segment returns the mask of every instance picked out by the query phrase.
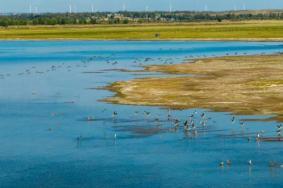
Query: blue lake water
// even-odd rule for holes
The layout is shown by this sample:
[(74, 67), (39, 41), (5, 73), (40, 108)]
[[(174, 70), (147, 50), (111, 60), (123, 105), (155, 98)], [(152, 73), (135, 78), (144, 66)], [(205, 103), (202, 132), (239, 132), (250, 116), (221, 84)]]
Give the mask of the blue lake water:
[[(218, 113), (209, 111), (209, 109), (191, 109), (180, 111), (169, 111), (165, 108), (106, 104), (100, 100), (113, 95), (113, 93), (98, 89), (115, 81), (128, 80), (134, 78), (168, 76), (159, 73), (122, 72), (118, 69), (141, 69), (141, 65), (179, 63), (196, 58), (230, 55), (265, 54), (283, 52), (283, 43), (251, 42), (170, 42), (58, 41), (0, 41), (0, 187), (194, 187), (281, 187), (283, 183), (283, 168), (279, 168), (283, 161), (282, 142), (256, 142), (255, 138), (258, 132), (263, 131), (265, 135), (274, 136), (278, 122), (246, 121), (244, 126), (239, 125), (241, 119), (265, 118), (250, 116), (237, 116), (235, 122), (231, 121), (233, 115), (228, 112)], [(171, 120), (168, 120), (168, 113), (173, 117), (185, 121), (191, 114), (195, 114), (195, 121), (199, 122), (201, 112), (205, 112), (208, 119), (206, 127), (197, 126), (197, 134), (184, 132), (182, 126), (175, 130)], [(219, 168), (219, 162), (231, 160), (233, 164)], [(270, 160), (279, 163), (274, 167), (269, 167)], [(118, 113), (118, 117), (113, 117), (114, 110)], [(88, 116), (94, 119), (87, 122)], [(254, 165), (247, 164), (250, 159)], [(146, 116), (145, 111), (151, 114)]]

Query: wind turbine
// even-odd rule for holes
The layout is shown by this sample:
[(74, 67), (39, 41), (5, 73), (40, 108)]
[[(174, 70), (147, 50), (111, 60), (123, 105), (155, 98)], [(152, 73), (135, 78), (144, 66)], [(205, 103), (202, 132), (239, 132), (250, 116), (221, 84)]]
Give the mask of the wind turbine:
[(146, 13), (147, 12), (149, 11), (149, 7), (147, 5), (145, 8)]
[(207, 4), (205, 4), (204, 9), (204, 11), (208, 11), (208, 7)]
[(30, 2), (29, 7), (29, 13), (32, 14), (32, 6)]
[(237, 11), (237, 7), (238, 6), (234, 5), (234, 11)]
[(246, 10), (246, 6), (244, 2), (243, 6), (243, 10)]
[(172, 7), (172, 3), (170, 1), (169, 8), (169, 12), (171, 13), (173, 8)]
[(37, 15), (38, 13), (38, 7), (34, 7), (34, 10)]
[(72, 11), (72, 5), (70, 3), (69, 8), (69, 12), (71, 15)]
[(91, 12), (94, 13), (94, 5), (92, 3), (91, 8)]
[(126, 4), (123, 4), (122, 9), (125, 13), (126, 10)]
[(146, 4), (145, 11), (146, 15), (146, 19), (149, 20), (149, 17), (147, 12), (149, 11), (149, 8)]

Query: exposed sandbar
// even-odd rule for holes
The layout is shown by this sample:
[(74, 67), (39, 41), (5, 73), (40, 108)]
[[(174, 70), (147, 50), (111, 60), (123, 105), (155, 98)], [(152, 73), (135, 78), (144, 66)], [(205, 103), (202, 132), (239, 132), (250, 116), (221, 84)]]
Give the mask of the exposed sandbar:
[(274, 119), (278, 121), (283, 121), (283, 54), (277, 54), (275, 55), (245, 56), (240, 56), (200, 59), (188, 63), (173, 65), (157, 65), (144, 67), (146, 71), (155, 72), (160, 72), (179, 75), (178, 77), (160, 78), (150, 78), (138, 79), (122, 82), (116, 82), (106, 88), (116, 93), (114, 97), (104, 100), (111, 103), (139, 105), (162, 106), (177, 109), (203, 108), (218, 111), (223, 111), (230, 112), (241, 115), (275, 115)]

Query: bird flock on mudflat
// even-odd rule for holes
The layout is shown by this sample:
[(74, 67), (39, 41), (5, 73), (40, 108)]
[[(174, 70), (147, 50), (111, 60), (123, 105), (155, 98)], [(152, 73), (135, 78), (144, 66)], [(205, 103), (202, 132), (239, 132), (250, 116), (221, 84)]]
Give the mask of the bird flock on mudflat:
[[(195, 111), (187, 116), (184, 121), (175, 117), (171, 114), (171, 110), (168, 110), (166, 117), (167, 121), (171, 123), (170, 131), (175, 132), (179, 131), (183, 131), (186, 137), (194, 138), (198, 136), (199, 132), (206, 131), (209, 124), (213, 120), (204, 112), (198, 113), (200, 112)], [(104, 59), (105, 63), (114, 66), (119, 64), (118, 60), (113, 60), (113, 56), (109, 56), (94, 56), (84, 59), (79, 63), (70, 64), (64, 63), (59, 63), (55, 65), (51, 65), (45, 69), (41, 68), (37, 68), (37, 66), (33, 66), (15, 74), (9, 73), (0, 73), (0, 80), (8, 79), (8, 78), (14, 75), (22, 76), (34, 74), (44, 74), (62, 69), (70, 72), (76, 68), (88, 68), (90, 63), (94, 62), (100, 59)], [(276, 135), (271, 137), (265, 137), (266, 132), (260, 131), (246, 137), (248, 141), (255, 140), (256, 142), (279, 141), (283, 141), (282, 132), (283, 128), (282, 124), (276, 125), (276, 130), (274, 131)], [(156, 61), (162, 62), (162, 64), (172, 64), (179, 59), (174, 57), (160, 58), (151, 58), (148, 57), (144, 58), (135, 58), (133, 63), (143, 67), (144, 63)], [(239, 120), (234, 116), (231, 119), (231, 123), (235, 125), (238, 120), (240, 127), (244, 128), (246, 125), (245, 121)], [(219, 166), (223, 168), (226, 166), (232, 166), (232, 160), (228, 159), (225, 161), (220, 161)], [(145, 118), (149, 118), (151, 116), (151, 112), (147, 111), (142, 112), (134, 111), (135, 115), (140, 114), (144, 114)], [(270, 167), (278, 167), (283, 168), (283, 165), (277, 162), (271, 161), (269, 164)], [(95, 116), (88, 116), (84, 119), (88, 122), (93, 122), (97, 120)], [(165, 118), (155, 117), (154, 120), (158, 126), (162, 126), (162, 121), (160, 120)], [(112, 117), (114, 121), (119, 119), (119, 113), (113, 110)], [(186, 59), (201, 58), (205, 58), (208, 56), (195, 56), (191, 55), (184, 58)], [(84, 136), (80, 135), (75, 139), (78, 143), (82, 142)], [(251, 166), (255, 165), (251, 159), (247, 159), (247, 164)], [(119, 135), (115, 132), (112, 139), (116, 140), (119, 139)], [(31, 91), (31, 95), (36, 96), (40, 92), (36, 91)], [(64, 101), (64, 103), (73, 104), (75, 103), (75, 99), (70, 101)], [(238, 53), (231, 54), (227, 53), (226, 52), (226, 56), (233, 55), (238, 55)], [(58, 114), (52, 111), (52, 116), (57, 116)], [(52, 131), (52, 129), (50, 128), (47, 130)]]

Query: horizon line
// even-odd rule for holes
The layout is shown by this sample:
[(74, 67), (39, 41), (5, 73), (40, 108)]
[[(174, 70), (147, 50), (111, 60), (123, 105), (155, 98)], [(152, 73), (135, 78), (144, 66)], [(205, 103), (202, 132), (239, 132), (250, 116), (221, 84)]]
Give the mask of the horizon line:
[(240, 9), (238, 10), (228, 9), (226, 10), (174, 10), (170, 11), (166, 10), (151, 10), (147, 11), (143, 10), (120, 10), (116, 11), (104, 10), (98, 11), (100, 10), (92, 11), (75, 11), (70, 13), (69, 11), (56, 11), (58, 12), (49, 11), (39, 12), (41, 11), (35, 12), (31, 12), (27, 11), (21, 12), (0, 12), (0, 15), (8, 15), (27, 14), (75, 14), (86, 13), (90, 14), (101, 13), (123, 13), (130, 12), (147, 13), (145, 12), (152, 13), (159, 13), (157, 12), (166, 13), (178, 13), (182, 12), (201, 13), (216, 13), (235, 12), (244, 12), (255, 11), (253, 12), (260, 11), (282, 11), (283, 13), (283, 9)]

